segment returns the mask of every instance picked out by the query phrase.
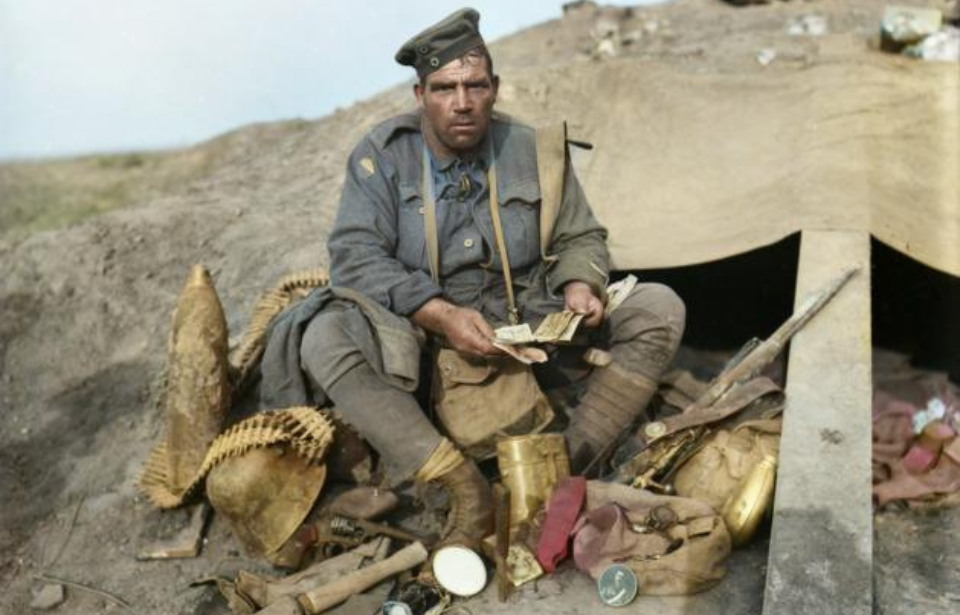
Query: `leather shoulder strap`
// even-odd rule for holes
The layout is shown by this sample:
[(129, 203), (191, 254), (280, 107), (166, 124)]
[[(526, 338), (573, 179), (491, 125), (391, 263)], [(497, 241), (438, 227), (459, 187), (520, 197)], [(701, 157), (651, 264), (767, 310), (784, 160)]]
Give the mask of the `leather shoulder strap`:
[(544, 260), (555, 260), (555, 257), (547, 253), (556, 220), (559, 212), (563, 194), (564, 177), (567, 161), (567, 131), (565, 121), (536, 130), (536, 146), (539, 182), (541, 197), (540, 228), (540, 239), (541, 255)]
[(504, 233), (499, 213), (499, 194), (497, 181), (496, 164), (492, 159), (488, 173), (489, 195), (489, 205), (497, 246), (501, 260), (501, 264), (505, 283), (508, 307), (508, 317), (512, 325), (519, 324), (519, 313), (516, 303), (513, 289), (512, 274)]

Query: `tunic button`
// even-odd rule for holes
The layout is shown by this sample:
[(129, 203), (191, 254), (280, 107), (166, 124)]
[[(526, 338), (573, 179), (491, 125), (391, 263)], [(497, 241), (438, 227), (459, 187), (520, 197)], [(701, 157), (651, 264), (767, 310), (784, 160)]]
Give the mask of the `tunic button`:
[(418, 213), (422, 215), (425, 214), (425, 207), (423, 206), (421, 206), (418, 211), (420, 212)]
[(471, 248), (474, 244), (474, 243), (473, 239), (468, 238), (464, 240), (463, 245), (467, 248)]

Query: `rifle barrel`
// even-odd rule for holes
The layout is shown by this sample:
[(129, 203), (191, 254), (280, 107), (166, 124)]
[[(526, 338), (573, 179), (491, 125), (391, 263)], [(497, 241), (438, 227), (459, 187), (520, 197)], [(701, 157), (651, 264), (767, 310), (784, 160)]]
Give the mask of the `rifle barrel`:
[(720, 374), (689, 409), (704, 409), (717, 401), (736, 383), (754, 376), (767, 365), (773, 361), (790, 339), (812, 319), (839, 291), (854, 274), (859, 270), (859, 266), (848, 269), (829, 283), (827, 287), (811, 296), (768, 338), (762, 342), (746, 355), (743, 359)]

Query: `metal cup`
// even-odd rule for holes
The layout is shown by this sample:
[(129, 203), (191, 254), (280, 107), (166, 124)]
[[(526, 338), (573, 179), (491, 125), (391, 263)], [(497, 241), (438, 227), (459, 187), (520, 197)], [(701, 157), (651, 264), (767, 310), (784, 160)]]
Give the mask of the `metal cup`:
[(531, 434), (504, 438), (497, 442), (497, 460), (503, 482), (509, 488), (511, 496), (510, 526), (515, 526), (533, 518), (542, 504), (547, 501), (552, 494), (554, 487), (559, 480), (570, 475), (570, 468), (565, 439), (561, 434)]

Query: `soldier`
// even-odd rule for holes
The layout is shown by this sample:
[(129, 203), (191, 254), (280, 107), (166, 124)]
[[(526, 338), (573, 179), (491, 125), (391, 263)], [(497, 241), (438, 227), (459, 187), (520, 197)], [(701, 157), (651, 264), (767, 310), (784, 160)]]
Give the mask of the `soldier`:
[[(477, 467), (440, 434), (413, 397), (424, 339), (429, 336), (464, 355), (495, 359), (502, 353), (491, 344), (495, 325), (513, 322), (491, 211), (491, 176), (495, 178), (517, 316), (534, 325), (547, 314), (565, 309), (585, 314), (581, 327), (590, 333), (590, 344), (608, 347), (614, 361), (590, 374), (585, 393), (565, 432), (576, 471), (639, 416), (656, 390), (658, 378), (675, 353), (684, 327), (684, 305), (668, 287), (640, 283), (624, 303), (605, 320), (603, 298), (610, 268), (605, 231), (593, 215), (572, 168), (565, 173), (563, 194), (545, 259), (540, 243), (540, 195), (534, 130), (493, 113), (500, 83), (478, 28), (479, 13), (464, 8), (412, 38), (395, 54), (398, 62), (416, 69), (416, 112), (390, 118), (369, 132), (350, 155), (337, 218), (328, 242), (332, 287), (312, 296), (293, 318), (273, 330), (265, 356), (262, 401), (272, 407), (303, 400), (289, 393), (302, 385), (334, 404), (339, 414), (365, 437), (397, 476), (439, 482), (450, 492), (452, 505), (444, 540), (474, 546), (491, 528), (491, 488)], [(576, 368), (585, 348), (565, 348), (536, 375), (545, 384), (569, 382), (567, 366)], [(429, 246), (435, 240), (439, 255), (432, 260)]]

